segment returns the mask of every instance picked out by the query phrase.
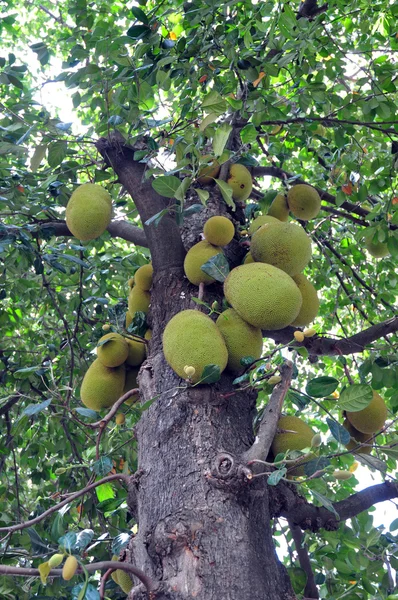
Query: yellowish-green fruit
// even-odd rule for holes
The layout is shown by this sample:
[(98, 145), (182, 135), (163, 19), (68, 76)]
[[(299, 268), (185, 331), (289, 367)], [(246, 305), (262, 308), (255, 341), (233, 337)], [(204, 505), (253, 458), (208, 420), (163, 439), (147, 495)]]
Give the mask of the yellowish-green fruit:
[[(316, 289), (314, 287), (304, 275), (299, 274), (292, 277), (300, 291), (303, 299), (302, 305), (299, 313), (295, 320), (292, 323), (293, 326), (303, 327), (312, 322), (318, 314), (319, 306), (319, 300)], [(304, 332), (304, 337), (310, 337), (309, 335)]]
[(299, 219), (304, 220), (308, 220), (316, 217), (320, 211), (321, 205), (321, 200), (319, 195), (315, 188), (305, 184), (297, 184), (288, 190), (287, 199), (289, 208), (293, 215)]
[(64, 564), (62, 571), (62, 575), (63, 579), (67, 581), (71, 579), (75, 574), (76, 571), (78, 567), (78, 562), (75, 556), (71, 555), (69, 556), (68, 556)]
[[(117, 573), (119, 571), (115, 570), (111, 572), (111, 578), (112, 578), (114, 582), (118, 584)], [(112, 557), (112, 561), (117, 561), (119, 560), (119, 556), (117, 555), (113, 555)]]
[(303, 342), (305, 337), (302, 331), (295, 331), (294, 333), (294, 337), (296, 341), (301, 342), (299, 343)]
[(125, 370), (124, 365), (114, 368), (105, 367), (98, 358), (90, 365), (85, 375), (82, 383), (80, 392), (82, 404), (93, 410), (100, 411), (101, 409), (108, 408), (116, 402), (123, 392), (125, 381)]
[(60, 553), (52, 555), (48, 561), (48, 566), (49, 564), (50, 568), (55, 568), (59, 566), (62, 562), (64, 558), (64, 554), (61, 554)]
[(316, 330), (312, 328), (308, 328), (310, 329), (305, 329), (304, 332), (303, 331), (305, 337), (312, 337), (316, 334)]
[(116, 572), (117, 583), (125, 594), (128, 594), (131, 590), (133, 586), (133, 582), (131, 578), (127, 572), (121, 569), (117, 569)]
[(325, 136), (326, 134), (326, 129), (322, 124), (318, 124), (314, 132), (314, 134), (321, 136)]
[(320, 434), (318, 433), (316, 434), (315, 434), (311, 441), (311, 447), (314, 448), (320, 447), (322, 442), (322, 438)]
[(268, 380), (268, 384), (273, 385), (275, 385), (281, 382), (282, 379), (281, 376), (277, 375), (272, 375)]
[(123, 364), (127, 359), (129, 352), (127, 342), (124, 337), (117, 333), (112, 332), (101, 337), (97, 346), (97, 355), (102, 364), (108, 367), (117, 367)]
[(243, 263), (243, 264), (247, 264), (254, 263), (254, 260), (250, 252), (250, 250), (246, 255), (244, 260)]
[(192, 366), (186, 365), (184, 368), (184, 372), (187, 376), (188, 378), (192, 378), (195, 374), (196, 373), (196, 369)]
[[(279, 454), (284, 454), (289, 450), (293, 451), (311, 447), (311, 443), (314, 436), (314, 432), (309, 425), (297, 417), (291, 416), (282, 416), (279, 420), (277, 426), (277, 432), (272, 443), (272, 451), (275, 457)], [(313, 458), (308, 456), (303, 462), (298, 464), (294, 469), (289, 469), (289, 475), (298, 476), (304, 475), (304, 464)], [(285, 430), (285, 433), (280, 430)]]
[(201, 241), (190, 248), (184, 260), (184, 271), (186, 276), (191, 283), (198, 286), (200, 283), (209, 284), (213, 283), (215, 279), (201, 270), (201, 266), (207, 262), (212, 257), (223, 252), (221, 248), (214, 246), (206, 241)]
[(227, 309), (217, 319), (216, 323), (224, 339), (228, 352), (228, 361), (227, 368), (233, 372), (238, 372), (245, 368), (240, 362), (242, 358), (249, 357), (256, 359), (261, 358), (263, 342), (262, 333), (260, 329), (251, 325), (242, 319), (234, 309)]
[(74, 191), (66, 207), (66, 223), (69, 229), (76, 238), (83, 241), (87, 241), (97, 238), (102, 235), (108, 226), (111, 220), (112, 202), (110, 194), (103, 188), (96, 184), (87, 183), (80, 186)]
[(147, 330), (144, 335), (144, 338), (147, 340), (151, 340), (152, 338), (152, 329), (147, 329)]
[[(138, 385), (137, 378), (139, 372), (139, 368), (132, 368), (126, 370), (126, 374), (125, 385), (123, 390), (123, 394), (129, 391), (134, 389), (138, 389)], [(138, 399), (138, 392), (137, 395), (133, 395), (128, 400), (124, 403), (129, 406), (135, 403)]]
[(301, 307), (302, 301), (301, 293), (291, 277), (279, 269), (270, 265), (262, 263), (252, 263), (239, 266), (232, 270), (224, 282), (224, 294), (227, 300), (243, 319), (252, 325), (261, 329), (272, 330), (282, 329), (291, 323), (296, 317)]
[(152, 285), (153, 273), (153, 269), (152, 264), (148, 263), (149, 264), (144, 265), (138, 269), (135, 273), (134, 277), (135, 285), (145, 291), (149, 291)]
[(136, 285), (130, 292), (128, 298), (128, 311), (133, 319), (136, 312), (141, 311), (146, 314), (148, 311), (150, 303), (150, 292), (143, 290)]
[(134, 286), (134, 277), (130, 278), (128, 281), (128, 285), (130, 289)]
[(387, 243), (375, 242), (371, 239), (365, 239), (365, 246), (370, 255), (376, 258), (381, 258), (387, 256), (389, 253)]
[(125, 417), (124, 413), (120, 413), (122, 412), (116, 414), (115, 421), (117, 425), (121, 425), (125, 423)]
[[(350, 441), (345, 447), (349, 450), (353, 450), (355, 447), (355, 453), (364, 454), (370, 454), (372, 450), (372, 440), (369, 440), (372, 434), (364, 433), (360, 432), (353, 427), (348, 419), (345, 419), (343, 423), (344, 428), (348, 431), (352, 439)], [(358, 447), (358, 444), (366, 443), (370, 444)]]
[(383, 427), (387, 417), (387, 408), (383, 398), (375, 391), (373, 391), (373, 397), (369, 405), (365, 409), (355, 412), (346, 411), (346, 416), (355, 429), (357, 429), (359, 432), (371, 434), (378, 432)]
[(132, 322), (132, 318), (128, 310), (126, 313), (125, 326), (126, 330)]
[(289, 275), (293, 276), (299, 274), (307, 265), (311, 257), (311, 241), (309, 237), (301, 226), (293, 223), (286, 223), (278, 222), (265, 224), (257, 230), (253, 236), (250, 251), (255, 261), (270, 264), (284, 271)]
[(284, 194), (277, 194), (277, 195), (272, 202), (268, 210), (268, 215), (272, 216), (280, 221), (284, 222), (288, 221), (289, 213), (289, 208)]
[(244, 165), (240, 164), (233, 164), (230, 168), (229, 173), (229, 177), (227, 181), (228, 185), (230, 185), (233, 190), (232, 197), (235, 201), (242, 202), (248, 199), (251, 193), (252, 189), (252, 179), (251, 175), (249, 171)]
[(233, 223), (227, 218), (223, 216), (214, 216), (206, 221), (203, 232), (206, 239), (210, 244), (217, 246), (224, 246), (230, 243), (234, 236), (235, 230)]
[(338, 480), (346, 480), (350, 479), (353, 475), (350, 471), (342, 470), (337, 470), (333, 472), (333, 477)]
[(110, 326), (109, 324), (105, 324), (102, 326), (102, 330), (104, 331), (108, 331), (110, 330)]
[(197, 310), (185, 310), (175, 315), (167, 324), (163, 334), (163, 349), (166, 360), (171, 367), (182, 379), (186, 379), (184, 368), (188, 365), (194, 367), (195, 373), (191, 379), (194, 384), (201, 379), (204, 368), (208, 365), (217, 365), (222, 373), (226, 367), (228, 359), (227, 349), (223, 338), (218, 328), (211, 318)]
[(219, 163), (216, 159), (212, 159), (211, 155), (204, 155), (202, 160), (209, 162), (209, 164), (199, 169), (199, 175), (197, 180), (200, 185), (207, 185), (213, 183), (214, 179), (218, 176), (221, 167)]
[(131, 366), (137, 366), (141, 365), (145, 358), (145, 343), (137, 338), (138, 339), (126, 339), (128, 347), (128, 355), (126, 361), (126, 365)]
[(257, 217), (250, 223), (249, 230), (249, 234), (252, 235), (262, 226), (269, 223), (277, 223), (278, 221), (279, 220), (275, 217), (270, 215), (262, 215), (258, 217)]

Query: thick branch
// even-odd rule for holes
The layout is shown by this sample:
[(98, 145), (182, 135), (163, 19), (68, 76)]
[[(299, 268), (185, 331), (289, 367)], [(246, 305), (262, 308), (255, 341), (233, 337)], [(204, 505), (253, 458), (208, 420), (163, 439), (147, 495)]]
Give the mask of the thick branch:
[[(166, 209), (170, 206), (170, 202), (155, 191), (152, 186), (152, 179), (145, 179), (145, 172), (147, 165), (134, 160), (135, 149), (127, 144), (119, 132), (115, 131), (109, 138), (100, 138), (96, 144), (98, 150), (108, 165), (112, 167), (119, 180), (126, 189), (133, 199), (142, 220), (145, 233), (151, 253), (154, 269), (158, 271), (175, 267), (182, 267), (185, 253), (181, 238), (180, 232), (175, 219)], [(166, 211), (158, 224), (146, 225), (147, 220), (164, 210)]]
[(321, 13), (326, 11), (329, 5), (326, 3), (321, 6), (317, 6), (317, 0), (304, 0), (301, 4), (297, 14), (297, 19), (304, 18), (311, 20), (316, 16)]
[[(119, 237), (142, 247), (148, 247), (148, 244), (144, 230), (131, 224), (127, 221), (118, 220), (116, 221), (112, 221), (107, 228), (112, 237)], [(41, 224), (41, 229), (45, 231), (48, 228), (54, 230), (54, 235), (61, 236), (73, 237), (66, 224), (65, 221), (53, 222), (49, 222)]]
[(307, 579), (304, 591), (304, 597), (318, 599), (319, 595), (310, 561), (307, 547), (303, 541), (303, 535), (300, 527), (289, 521), (289, 525), (294, 542), (300, 565), (306, 575)]
[[(379, 339), (398, 331), (398, 317), (394, 317), (383, 322), (374, 325), (354, 335), (347, 338), (337, 339), (319, 336), (316, 336), (304, 339), (300, 346), (304, 346), (308, 351), (310, 355), (342, 355), (353, 354), (363, 352), (366, 346)], [(290, 326), (283, 329), (275, 331), (263, 331), (264, 336), (275, 340), (275, 342), (285, 344), (291, 341), (293, 346), (298, 344), (293, 342), (294, 336), (294, 332), (298, 329)]]
[(253, 460), (265, 460), (267, 456), (275, 434), (283, 403), (290, 386), (293, 369), (292, 362), (286, 361), (280, 370), (282, 378), (281, 382), (275, 386), (272, 393), (263, 415), (255, 441), (249, 450), (244, 453), (241, 459), (243, 463), (249, 463)]

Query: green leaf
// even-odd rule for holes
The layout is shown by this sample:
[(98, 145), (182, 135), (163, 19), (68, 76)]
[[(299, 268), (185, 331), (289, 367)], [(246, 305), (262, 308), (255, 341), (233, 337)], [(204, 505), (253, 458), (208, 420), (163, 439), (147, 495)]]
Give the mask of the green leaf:
[(224, 113), (227, 109), (227, 105), (225, 101), (215, 89), (206, 96), (202, 103), (202, 107), (205, 113), (209, 114), (220, 115)]
[(211, 384), (216, 382), (220, 380), (221, 374), (220, 368), (218, 365), (210, 364), (211, 365), (206, 365), (202, 373), (201, 378), (195, 385), (204, 384)]
[(360, 454), (356, 454), (355, 458), (357, 462), (361, 463), (361, 464), (370, 468), (375, 469), (379, 471), (384, 475), (387, 471), (387, 464), (378, 458), (370, 455), (366, 455), (362, 453)]
[(147, 25), (148, 23), (148, 18), (141, 8), (133, 6), (131, 10), (136, 19), (143, 23)]
[(106, 500), (114, 498), (115, 494), (115, 493), (111, 484), (107, 482), (95, 488), (96, 494), (99, 501), (100, 502), (102, 502)]
[(248, 144), (254, 142), (259, 134), (253, 123), (250, 123), (244, 127), (240, 132), (240, 136), (242, 141), (244, 144)]
[(216, 113), (211, 113), (204, 118), (199, 127), (200, 131), (204, 131), (208, 125), (212, 124), (214, 122), (218, 119), (219, 115)]
[(174, 195), (174, 197), (182, 203), (184, 202), (186, 193), (189, 188), (192, 181), (192, 178), (188, 177), (185, 177), (182, 182), (181, 182)]
[(224, 122), (220, 127), (217, 128), (213, 138), (213, 150), (216, 157), (221, 156), (223, 152), (232, 130), (232, 126)]
[(311, 476), (315, 473), (319, 471), (323, 471), (325, 469), (331, 464), (329, 458), (321, 456), (314, 459), (310, 460), (304, 464), (304, 471), (306, 476)]
[(220, 253), (210, 258), (206, 263), (201, 266), (201, 270), (208, 275), (212, 277), (217, 281), (224, 282), (226, 278), (230, 271), (229, 264), (224, 254)]
[(45, 156), (47, 151), (47, 145), (43, 144), (37, 146), (34, 152), (30, 161), (30, 167), (32, 172), (36, 172)]
[(112, 460), (108, 457), (106, 456), (102, 456), (104, 457), (101, 457), (91, 465), (91, 469), (96, 475), (100, 476), (104, 476), (108, 474), (113, 468)]
[(58, 141), (49, 145), (48, 150), (48, 156), (47, 160), (50, 167), (54, 168), (60, 165), (66, 156), (67, 152), (67, 141)]
[[(71, 595), (71, 600), (100, 600), (100, 595), (96, 588), (92, 584), (80, 583), (74, 586), (71, 591), (72, 597)], [(84, 596), (81, 596), (82, 591), (84, 594)]]
[(149, 226), (153, 224), (156, 228), (158, 226), (162, 218), (168, 213), (168, 209), (163, 209), (163, 210), (157, 213), (151, 217), (146, 221), (145, 220), (145, 225)]
[(334, 421), (327, 416), (326, 421), (333, 436), (337, 441), (344, 445), (348, 444), (351, 438), (351, 437), (347, 429), (335, 421)]
[(195, 188), (195, 190), (198, 195), (200, 200), (204, 206), (205, 206), (209, 197), (209, 193), (207, 190), (203, 190), (199, 188)]
[(183, 213), (184, 217), (187, 217), (193, 214), (195, 214), (202, 211), (203, 209), (203, 205), (201, 204), (193, 204), (183, 210)]
[(127, 30), (126, 35), (134, 39), (139, 40), (137, 39), (142, 39), (148, 35), (150, 34), (150, 28), (146, 25), (133, 25)]
[(224, 181), (219, 179), (215, 179), (215, 181), (221, 192), (223, 198), (227, 205), (231, 207), (233, 211), (234, 209), (235, 211), (236, 207), (235, 204), (232, 198), (233, 191), (231, 187)]
[(281, 467), (283, 468), (278, 469), (271, 473), (271, 474), (267, 479), (267, 484), (271, 486), (276, 486), (280, 481), (286, 475), (287, 471), (286, 467)]
[(180, 186), (181, 182), (177, 177), (173, 176), (160, 176), (153, 180), (152, 185), (156, 192), (162, 196), (169, 198), (174, 198), (177, 190)]
[(308, 382), (306, 388), (306, 393), (311, 396), (317, 398), (321, 398), (326, 397), (333, 393), (337, 388), (339, 384), (338, 380), (332, 377), (325, 376), (321, 376), (313, 379)]
[(346, 387), (342, 392), (339, 399), (338, 404), (341, 409), (353, 412), (357, 412), (367, 407), (373, 399), (373, 390), (369, 385), (361, 384), (354, 384)]
[(340, 518), (331, 501), (320, 493), (312, 489), (311, 493), (316, 500), (323, 506), (332, 513), (333, 513), (338, 520), (340, 520)]
[(25, 408), (22, 414), (28, 416), (32, 416), (41, 412), (47, 408), (51, 404), (52, 400), (50, 399), (42, 402), (38, 404), (32, 404)]

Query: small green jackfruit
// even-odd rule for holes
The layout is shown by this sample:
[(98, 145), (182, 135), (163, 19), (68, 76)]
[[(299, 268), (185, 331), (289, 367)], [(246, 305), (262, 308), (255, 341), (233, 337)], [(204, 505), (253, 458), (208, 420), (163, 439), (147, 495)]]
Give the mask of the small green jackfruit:
[(64, 558), (64, 554), (58, 553), (51, 556), (48, 561), (50, 568), (55, 568), (57, 567), (63, 562)]
[(132, 322), (132, 318), (129, 312), (130, 311), (126, 311), (125, 326), (126, 330)]
[(291, 276), (299, 274), (307, 265), (311, 257), (311, 241), (309, 237), (301, 226), (293, 223), (285, 223), (280, 222), (265, 224), (256, 231), (253, 236), (250, 251), (255, 261), (270, 264), (284, 271)]
[(225, 246), (230, 243), (234, 236), (235, 230), (233, 223), (227, 218), (223, 216), (213, 216), (206, 221), (203, 232), (207, 242), (215, 246)]
[(243, 263), (243, 264), (247, 264), (254, 263), (254, 260), (250, 252), (250, 250), (246, 255), (244, 260)]
[(153, 268), (151, 263), (142, 266), (135, 272), (134, 279), (135, 285), (145, 291), (149, 291), (152, 285), (153, 273)]
[(270, 265), (262, 263), (251, 263), (236, 267), (228, 275), (224, 283), (224, 294), (227, 300), (242, 318), (253, 326), (268, 330), (282, 329), (291, 323), (298, 315), (302, 302), (302, 296), (296, 284), (284, 271)]
[(117, 333), (112, 332), (101, 337), (97, 346), (97, 355), (102, 364), (108, 367), (117, 367), (123, 364), (127, 359), (129, 351), (127, 343), (124, 337)]
[(114, 404), (122, 394), (125, 382), (125, 370), (124, 365), (114, 368), (105, 367), (98, 358), (90, 365), (85, 375), (82, 382), (80, 394), (82, 403), (92, 410), (99, 411), (104, 408), (108, 408)]
[(346, 416), (355, 429), (362, 433), (372, 434), (378, 432), (383, 427), (387, 417), (387, 408), (383, 398), (375, 391), (373, 389), (373, 397), (369, 405), (362, 410), (355, 412), (346, 411)]
[(184, 271), (186, 276), (191, 283), (198, 286), (200, 283), (209, 284), (213, 283), (215, 279), (201, 270), (201, 266), (207, 262), (212, 257), (223, 252), (221, 248), (214, 246), (206, 241), (201, 241), (190, 248), (184, 260)]
[(288, 221), (289, 213), (289, 207), (287, 203), (286, 198), (284, 194), (277, 194), (277, 195), (272, 202), (268, 210), (268, 215), (272, 216), (279, 220), (279, 221), (286, 222)]
[(301, 327), (306, 326), (314, 320), (318, 313), (319, 307), (319, 300), (316, 289), (314, 287), (304, 275), (299, 274), (292, 277), (292, 278), (300, 290), (303, 300), (301, 308), (299, 313), (295, 320), (290, 324), (294, 326)]
[(227, 180), (228, 185), (230, 185), (233, 190), (232, 197), (235, 201), (242, 202), (248, 199), (252, 191), (252, 179), (251, 175), (249, 171), (245, 166), (241, 164), (236, 163), (230, 166), (229, 173), (229, 177)]
[(210, 163), (200, 168), (199, 173), (197, 180), (200, 185), (208, 185), (214, 182), (214, 178), (217, 178), (221, 167), (217, 159), (211, 157), (211, 155), (205, 155), (202, 157), (202, 161)]
[(287, 196), (287, 202), (290, 210), (295, 217), (302, 220), (309, 220), (317, 216), (321, 207), (321, 200), (319, 194), (312, 186), (305, 184), (298, 184), (289, 189)]
[(277, 224), (278, 220), (276, 217), (269, 215), (261, 215), (257, 217), (250, 223), (249, 230), (249, 234), (252, 235), (262, 226), (268, 223), (276, 222)]
[(171, 367), (182, 379), (186, 379), (184, 368), (188, 365), (194, 367), (195, 373), (190, 380), (196, 384), (201, 378), (205, 366), (214, 364), (219, 366), (221, 372), (225, 370), (228, 360), (228, 352), (223, 338), (218, 328), (211, 318), (197, 310), (185, 310), (175, 315), (167, 324), (163, 334), (163, 349), (166, 360)]
[(78, 567), (78, 562), (75, 556), (71, 555), (69, 555), (66, 560), (63, 566), (62, 572), (62, 576), (64, 580), (68, 581), (68, 580), (72, 579), (75, 574)]
[(389, 254), (387, 243), (377, 241), (375, 242), (371, 239), (365, 239), (365, 246), (370, 255), (375, 258), (383, 258)]
[(125, 571), (121, 569), (117, 569), (116, 572), (116, 581), (119, 586), (125, 594), (129, 594), (133, 586), (133, 582), (129, 574)]
[(253, 326), (242, 319), (234, 309), (228, 309), (220, 314), (216, 322), (216, 324), (220, 331), (224, 339), (228, 352), (228, 369), (233, 372), (240, 372), (245, 368), (240, 362), (242, 358), (249, 357), (256, 359), (260, 358), (262, 353), (263, 341), (261, 329)]
[(128, 355), (126, 359), (126, 365), (131, 366), (137, 366), (141, 365), (145, 358), (145, 343), (137, 338), (138, 339), (128, 339), (127, 337), (126, 341), (128, 346)]
[(96, 184), (87, 183), (80, 186), (74, 191), (69, 200), (66, 209), (66, 223), (69, 229), (76, 238), (83, 241), (91, 240), (100, 237), (107, 228), (111, 220), (112, 202), (110, 194), (103, 188)]
[[(369, 440), (372, 434), (364, 433), (360, 432), (353, 427), (348, 419), (345, 419), (343, 423), (344, 428), (348, 431), (352, 439), (350, 441), (346, 446), (347, 450), (352, 450), (356, 447), (355, 453), (362, 454), (370, 454), (372, 450), (372, 446), (373, 440)], [(359, 446), (357, 445), (363, 443), (366, 443), (370, 445)]]
[[(139, 371), (139, 367), (133, 367), (135, 368), (130, 368), (126, 370), (125, 386), (124, 385), (123, 394), (129, 391), (134, 389), (138, 389), (138, 385), (137, 378)], [(124, 403), (129, 406), (133, 404), (137, 401), (137, 396), (133, 395)]]
[(131, 290), (128, 297), (128, 311), (130, 314), (131, 318), (134, 318), (135, 313), (139, 311), (146, 313), (148, 312), (151, 298), (149, 292), (144, 290), (137, 286), (134, 286)]
[[(276, 434), (272, 443), (272, 451), (275, 457), (279, 454), (284, 454), (289, 450), (302, 450), (305, 448), (310, 448), (314, 433), (309, 425), (297, 417), (291, 416), (282, 416), (278, 421)], [(289, 469), (289, 475), (298, 476), (304, 475), (304, 464), (312, 459), (309, 457), (293, 469)], [(285, 433), (277, 430), (285, 430)]]

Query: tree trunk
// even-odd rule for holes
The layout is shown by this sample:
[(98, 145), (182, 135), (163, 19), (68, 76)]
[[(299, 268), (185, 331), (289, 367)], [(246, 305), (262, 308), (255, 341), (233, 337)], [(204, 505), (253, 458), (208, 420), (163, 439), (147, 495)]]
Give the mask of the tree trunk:
[[(155, 397), (155, 401), (143, 415), (137, 429), (139, 465), (129, 496), (129, 505), (138, 522), (138, 533), (130, 545), (128, 558), (159, 584), (159, 598), (210, 600), (276, 600), (295, 598), (286, 571), (277, 559), (271, 534), (267, 486), (264, 477), (249, 481), (246, 477), (237, 478), (231, 462), (249, 448), (253, 441), (253, 422), (255, 398), (251, 392), (222, 397), (231, 392), (233, 377), (225, 373), (217, 384), (187, 387), (166, 363), (162, 352), (161, 335), (167, 321), (176, 313), (188, 308), (199, 308), (189, 299), (195, 295), (195, 288), (184, 283), (182, 273), (161, 272), (155, 279), (152, 294), (151, 320), (153, 332), (149, 359), (140, 374), (141, 401), (145, 402)], [(135, 600), (146, 597), (141, 586), (136, 586), (129, 596)], [(223, 453), (228, 453), (224, 460), (217, 459)], [(235, 475), (229, 479), (229, 472)]]

